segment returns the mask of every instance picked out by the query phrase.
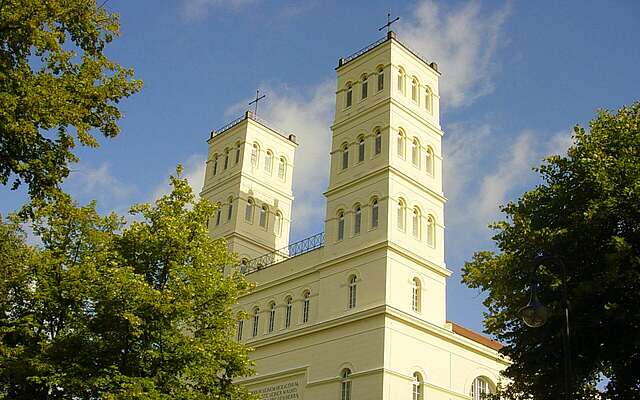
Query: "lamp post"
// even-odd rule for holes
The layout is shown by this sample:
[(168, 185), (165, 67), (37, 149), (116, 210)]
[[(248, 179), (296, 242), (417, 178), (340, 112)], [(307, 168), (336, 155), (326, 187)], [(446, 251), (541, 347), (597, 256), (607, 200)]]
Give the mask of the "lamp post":
[(530, 299), (528, 304), (520, 309), (520, 315), (524, 323), (528, 326), (534, 328), (543, 326), (546, 322), (548, 318), (548, 313), (546, 308), (539, 300), (537, 296), (537, 290), (538, 284), (536, 278), (536, 270), (546, 261), (552, 262), (561, 268), (562, 292), (562, 297), (564, 312), (562, 335), (563, 348), (564, 390), (564, 399), (569, 400), (571, 396), (570, 392), (571, 360), (570, 337), (569, 310), (569, 305), (567, 291), (567, 277), (566, 266), (561, 258), (554, 256), (548, 256), (544, 255), (536, 257), (532, 277), (532, 282), (530, 286)]

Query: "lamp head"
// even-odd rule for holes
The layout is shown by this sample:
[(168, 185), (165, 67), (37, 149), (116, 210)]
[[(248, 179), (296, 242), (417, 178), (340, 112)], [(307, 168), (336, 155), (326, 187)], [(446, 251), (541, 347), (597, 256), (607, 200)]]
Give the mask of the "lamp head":
[(531, 293), (529, 303), (525, 306), (520, 309), (519, 312), (522, 319), (525, 324), (530, 327), (535, 328), (543, 326), (546, 322), (548, 318), (548, 313), (547, 309), (539, 300), (537, 296), (535, 285), (531, 285)]

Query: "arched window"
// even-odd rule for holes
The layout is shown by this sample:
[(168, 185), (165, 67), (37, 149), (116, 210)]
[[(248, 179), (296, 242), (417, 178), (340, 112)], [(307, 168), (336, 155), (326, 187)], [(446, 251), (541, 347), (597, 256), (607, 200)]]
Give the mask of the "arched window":
[(435, 247), (435, 219), (430, 214), (427, 218), (427, 242), (429, 246), (434, 247)]
[(226, 170), (228, 168), (230, 151), (228, 148), (225, 148), (225, 153), (224, 166), (224, 170)]
[(239, 318), (238, 322), (236, 339), (238, 340), (236, 341), (241, 341), (243, 336), (244, 324), (244, 320), (241, 318)]
[(252, 336), (255, 337), (258, 335), (259, 327), (259, 314), (260, 310), (257, 306), (255, 309), (254, 307), (253, 317)]
[(405, 94), (405, 89), (406, 75), (404, 70), (401, 66), (398, 70), (397, 83), (397, 89), (400, 93)]
[(366, 99), (368, 94), (368, 78), (367, 74), (364, 74), (362, 77), (361, 97), (362, 99)]
[(291, 296), (287, 297), (285, 301), (286, 305), (285, 312), (285, 328), (289, 328), (291, 326), (293, 302), (292, 298), (290, 297)]
[(233, 211), (233, 197), (229, 197), (228, 200), (227, 219), (227, 221), (230, 221), (232, 219)]
[(426, 172), (429, 174), (433, 175), (434, 171), (434, 156), (432, 148), (429, 145), (426, 150)]
[(215, 176), (217, 174), (218, 164), (218, 157), (219, 156), (215, 155), (213, 157), (213, 175)]
[(374, 199), (371, 204), (371, 228), (377, 228), (379, 220), (379, 209), (378, 200)]
[(354, 210), (354, 235), (356, 235), (360, 234), (361, 230), (362, 216), (362, 210), (360, 205), (356, 205), (355, 209)]
[(348, 144), (346, 143), (345, 142), (342, 146), (342, 162), (341, 166), (343, 170), (344, 169), (348, 168), (349, 158), (349, 153)]
[(284, 157), (280, 157), (279, 161), (278, 172), (278, 176), (281, 180), (285, 180), (286, 179), (286, 175), (287, 163), (285, 158)]
[(345, 221), (344, 216), (344, 212), (339, 210), (338, 215), (338, 221), (337, 234), (338, 240), (342, 240), (344, 239)]
[(432, 113), (433, 109), (433, 94), (431, 89), (428, 85), (425, 88), (425, 107), (428, 112)]
[(405, 230), (405, 224), (406, 204), (404, 200), (403, 199), (399, 199), (397, 206), (397, 228), (403, 231)]
[(476, 377), (472, 383), (471, 391), (470, 395), (471, 395), (472, 400), (483, 400), (487, 395), (492, 394), (492, 388), (490, 382), (486, 378), (482, 377)]
[(352, 105), (353, 89), (352, 84), (348, 83), (350, 84), (347, 84), (346, 93), (346, 106), (347, 108), (351, 106)]
[(347, 367), (341, 373), (341, 391), (340, 400), (351, 400), (351, 372)]
[(374, 148), (375, 154), (381, 154), (382, 142), (381, 132), (378, 130), (376, 130), (375, 135), (375, 143)]
[(216, 212), (216, 223), (215, 221), (216, 226), (220, 225), (221, 220), (221, 216), (222, 210), (221, 211), (222, 205), (219, 203), (217, 203), (216, 206), (217, 207)]
[(309, 320), (310, 314), (310, 293), (309, 291), (305, 291), (303, 295), (303, 318), (302, 322), (306, 324)]
[(412, 90), (411, 94), (412, 96), (412, 100), (417, 103), (419, 103), (419, 83), (417, 79), (417, 78), (414, 77), (412, 80)]
[(413, 165), (419, 168), (420, 168), (420, 143), (418, 139), (414, 138), (412, 142), (412, 161)]
[(238, 163), (240, 159), (240, 155), (241, 147), (240, 143), (238, 143), (236, 144), (235, 157), (235, 164), (237, 164)]
[(348, 300), (348, 308), (351, 309), (356, 307), (357, 289), (357, 277), (353, 274), (349, 279)]
[(365, 157), (365, 141), (364, 137), (360, 137), (359, 139), (358, 148), (358, 161), (360, 162), (364, 161)]
[(404, 131), (400, 130), (399, 130), (397, 138), (397, 153), (399, 157), (404, 158), (405, 156), (406, 137)]
[(271, 150), (267, 150), (265, 156), (265, 161), (264, 169), (266, 173), (270, 174), (272, 173), (273, 163), (273, 153)]
[(412, 284), (412, 310), (416, 312), (420, 312), (421, 310), (421, 283), (420, 281), (417, 277), (413, 279)]
[(259, 145), (256, 143), (254, 143), (252, 147), (251, 158), (251, 165), (253, 168), (257, 168), (258, 166), (259, 149)]
[(417, 372), (416, 371), (413, 375), (412, 390), (412, 399), (415, 400), (423, 400), (423, 379), (421, 375)]
[(259, 225), (264, 228), (268, 227), (267, 226), (268, 214), (268, 207), (265, 205), (263, 205), (260, 210), (259, 221)]
[(414, 237), (418, 239), (420, 239), (421, 228), (420, 225), (421, 216), (420, 211), (417, 207), (413, 209), (412, 222), (412, 232)]
[(245, 220), (250, 223), (254, 222), (253, 221), (254, 207), (254, 200), (251, 198), (249, 198), (246, 205), (245, 210)]
[(270, 333), (274, 331), (275, 323), (276, 309), (276, 305), (273, 301), (270, 305), (269, 317), (268, 326), (268, 332)]
[(282, 232), (282, 219), (283, 219), (282, 215), (280, 211), (275, 212), (274, 227), (274, 233), (279, 236)]
[(378, 67), (377, 74), (377, 90), (379, 91), (383, 90), (384, 86), (384, 72), (383, 67)]

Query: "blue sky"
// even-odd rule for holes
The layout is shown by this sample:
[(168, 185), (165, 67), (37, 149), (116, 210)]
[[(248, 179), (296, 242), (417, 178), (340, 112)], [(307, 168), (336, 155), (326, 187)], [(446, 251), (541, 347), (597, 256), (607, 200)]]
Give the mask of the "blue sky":
[[(301, 142), (294, 173), (295, 204), (292, 238), (301, 238), (322, 230), (331, 124), (334, 104), (334, 69), (339, 59), (382, 37), (376, 28), (384, 23), (388, 9), (401, 18), (395, 28), (401, 40), (438, 63), (442, 72), (441, 119), (445, 133), (444, 154), (446, 209), (446, 260), (453, 273), (448, 286), (448, 318), (480, 331), (482, 327), (482, 295), (460, 284), (460, 267), (475, 251), (492, 247), (487, 224), (500, 218), (498, 207), (537, 183), (531, 169), (544, 155), (563, 152), (570, 143), (570, 128), (576, 123), (585, 124), (599, 107), (614, 109), (639, 99), (640, 52), (636, 46), (640, 31), (640, 3), (636, 1), (519, 1), (309, 1), (213, 0), (137, 1), (109, 0), (104, 7), (121, 14), (121, 34), (107, 52), (122, 65), (133, 67), (145, 84), (142, 92), (123, 102), (122, 133), (113, 140), (101, 140), (101, 149), (78, 149), (81, 161), (64, 185), (81, 203), (97, 198), (101, 210), (125, 212), (132, 203), (152, 200), (167, 190), (167, 175), (181, 162), (196, 191), (201, 188), (208, 132), (240, 114), (258, 87), (268, 95), (260, 114), (275, 126), (295, 133)], [(0, 188), (0, 213), (15, 209), (24, 201), (24, 192)]]

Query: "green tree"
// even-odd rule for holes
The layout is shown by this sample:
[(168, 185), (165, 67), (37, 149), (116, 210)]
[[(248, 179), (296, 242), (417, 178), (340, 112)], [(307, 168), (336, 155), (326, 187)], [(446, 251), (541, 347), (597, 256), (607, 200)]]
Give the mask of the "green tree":
[(57, 192), (58, 185), (69, 173), (69, 163), (76, 162), (77, 158), (72, 151), (77, 142), (86, 146), (97, 147), (96, 130), (106, 137), (114, 137), (120, 132), (117, 123), (121, 116), (117, 103), (141, 89), (141, 82), (132, 79), (133, 71), (122, 67), (104, 55), (105, 48), (119, 32), (119, 17), (96, 5), (96, 0), (2, 0), (0, 4), (0, 183), (6, 185), (11, 181), (13, 190), (22, 184), (27, 184), (31, 198), (47, 197)]
[(143, 204), (131, 208), (136, 220), (127, 225), (116, 215), (98, 216), (93, 204), (77, 208), (67, 196), (61, 195), (58, 201), (34, 208), (33, 234), (42, 243), (37, 246), (27, 245), (18, 220), (0, 224), (0, 273), (2, 277), (0, 305), (0, 398), (38, 399), (251, 399), (245, 388), (231, 384), (233, 378), (251, 374), (248, 350), (232, 339), (237, 320), (231, 308), (250, 286), (240, 273), (224, 276), (222, 268), (235, 262), (223, 240), (214, 240), (208, 235), (207, 223), (216, 208), (205, 200), (196, 200), (187, 182), (178, 176), (171, 179), (173, 190), (153, 205)]
[[(521, 322), (518, 310), (529, 301), (526, 289), (530, 284), (534, 257), (539, 253), (560, 257), (567, 266), (573, 372), (572, 382), (577, 398), (640, 399), (640, 101), (621, 109), (617, 113), (599, 111), (596, 119), (591, 120), (589, 132), (577, 125), (574, 130), (574, 143), (564, 156), (550, 156), (537, 170), (541, 176), (541, 184), (502, 208), (507, 219), (492, 225), (496, 232), (493, 238), (499, 251), (480, 251), (464, 265), (462, 281), (469, 286), (487, 292), (485, 322), (486, 330), (507, 345), (502, 352), (514, 362), (504, 373), (511, 381), (501, 394), (506, 398), (558, 399), (562, 390), (562, 344), (561, 335), (563, 308), (561, 292), (561, 269), (551, 261), (534, 272), (540, 284), (538, 295), (549, 310), (549, 321), (541, 328), (528, 328)], [(596, 383), (603, 381), (603, 376), (609, 379), (602, 397), (594, 397)]]

